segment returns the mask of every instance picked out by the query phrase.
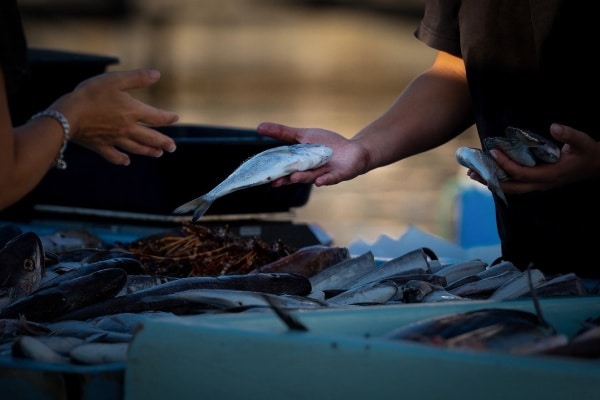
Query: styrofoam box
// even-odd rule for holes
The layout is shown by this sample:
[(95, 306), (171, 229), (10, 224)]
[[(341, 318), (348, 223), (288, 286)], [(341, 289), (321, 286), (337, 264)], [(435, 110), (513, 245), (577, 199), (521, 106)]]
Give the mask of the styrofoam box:
[[(180, 398), (215, 399), (233, 398), (254, 399), (365, 399), (369, 398), (428, 399), (439, 398), (464, 399), (581, 399), (596, 398), (600, 392), (600, 361), (552, 356), (517, 355), (481, 350), (447, 349), (412, 342), (384, 339), (384, 335), (401, 326), (426, 318), (482, 308), (499, 307), (519, 309), (534, 312), (532, 300), (516, 300), (497, 302), (480, 301), (393, 305), (321, 310), (296, 310), (294, 315), (308, 327), (308, 332), (290, 331), (271, 310), (251, 313), (170, 318), (149, 321), (132, 341), (125, 374), (125, 398), (129, 400)], [(545, 319), (561, 333), (571, 336), (575, 334), (584, 320), (600, 314), (600, 298), (596, 297), (542, 298), (541, 305)]]

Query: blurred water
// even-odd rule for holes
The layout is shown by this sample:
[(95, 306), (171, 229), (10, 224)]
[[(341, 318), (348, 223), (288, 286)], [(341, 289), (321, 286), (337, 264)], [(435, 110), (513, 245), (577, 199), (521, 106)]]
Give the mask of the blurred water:
[[(411, 16), (375, 14), (364, 9), (307, 7), (293, 1), (239, 0), (217, 1), (150, 0), (137, 2), (138, 12), (126, 17), (79, 16), (62, 14), (38, 16), (24, 12), (24, 22), (30, 45), (34, 46), (118, 56), (122, 63), (112, 69), (147, 67), (160, 68), (162, 80), (150, 90), (135, 94), (153, 103), (178, 112), (182, 123), (203, 124), (253, 128), (261, 121), (270, 120), (297, 126), (317, 126), (335, 130), (349, 137), (387, 108), (398, 94), (414, 76), (432, 62), (435, 53), (412, 37), (418, 20)], [(308, 204), (296, 210), (294, 220), (317, 224), (331, 236), (336, 244), (345, 245), (357, 238), (372, 240), (383, 234), (398, 237), (411, 225), (453, 240), (451, 192), (460, 169), (455, 160), (454, 150), (461, 145), (477, 145), (473, 131), (468, 133), (440, 148), (331, 187), (314, 188)]]

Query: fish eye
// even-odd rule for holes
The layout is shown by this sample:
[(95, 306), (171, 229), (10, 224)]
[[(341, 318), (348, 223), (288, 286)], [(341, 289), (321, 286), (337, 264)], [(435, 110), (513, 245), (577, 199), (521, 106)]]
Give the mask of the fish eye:
[(33, 271), (35, 268), (35, 264), (33, 260), (29, 258), (27, 259), (25, 259), (24, 262), (23, 266), (25, 270), (29, 271)]

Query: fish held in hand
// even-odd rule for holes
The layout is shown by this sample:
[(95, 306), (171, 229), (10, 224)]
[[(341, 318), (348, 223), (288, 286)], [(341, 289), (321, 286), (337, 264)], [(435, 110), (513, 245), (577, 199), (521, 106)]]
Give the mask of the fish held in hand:
[(540, 161), (548, 163), (553, 163), (557, 162), (560, 156), (560, 149), (554, 141), (531, 131), (508, 126), (505, 131), (506, 137), (488, 137), (482, 140), (486, 150), (499, 149), (509, 156), (513, 160), (524, 166), (535, 166)]
[(479, 149), (468, 147), (459, 147), (456, 152), (456, 158), (459, 164), (476, 172), (485, 180), (489, 189), (494, 193), (507, 205), (508, 203), (503, 191), (500, 186), (500, 181), (508, 179), (506, 174), (495, 161), (491, 155), (487, 152)]
[(208, 209), (216, 199), (236, 191), (268, 183), (298, 171), (304, 171), (320, 167), (330, 159), (333, 153), (332, 149), (327, 146), (315, 144), (297, 144), (293, 145), (275, 147), (264, 151), (253, 156), (243, 163), (224, 180), (209, 192), (176, 208), (173, 212), (177, 214), (183, 214), (194, 210), (192, 221), (197, 221)]

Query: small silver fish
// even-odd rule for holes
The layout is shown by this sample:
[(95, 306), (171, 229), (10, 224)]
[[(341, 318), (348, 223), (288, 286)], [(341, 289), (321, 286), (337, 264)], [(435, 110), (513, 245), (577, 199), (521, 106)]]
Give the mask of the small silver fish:
[(505, 131), (505, 133), (510, 136), (514, 135), (516, 137), (529, 148), (529, 149), (538, 161), (543, 161), (547, 163), (553, 163), (557, 162), (560, 156), (560, 149), (556, 142), (549, 138), (547, 138), (528, 130), (508, 126)]
[(531, 131), (508, 126), (505, 131), (507, 137), (489, 137), (483, 139), (484, 146), (487, 151), (494, 149), (498, 149), (504, 152), (508, 157), (522, 165), (527, 166), (535, 166), (540, 160), (549, 163), (554, 163), (558, 161), (560, 154), (560, 149), (556, 143), (550, 139), (546, 138)]
[(267, 183), (295, 172), (313, 169), (323, 165), (329, 160), (333, 153), (332, 149), (324, 145), (312, 144), (295, 144), (297, 145), (281, 146), (266, 150), (253, 156), (243, 163), (224, 180), (209, 192), (176, 208), (173, 212), (177, 214), (182, 214), (194, 210), (192, 221), (194, 222), (202, 216), (216, 199), (239, 190)]
[(486, 151), (470, 147), (459, 147), (456, 152), (456, 158), (459, 164), (476, 172), (485, 180), (489, 189), (493, 192), (508, 206), (508, 202), (500, 186), (500, 181), (507, 180), (508, 176), (495, 161), (493, 157)]

